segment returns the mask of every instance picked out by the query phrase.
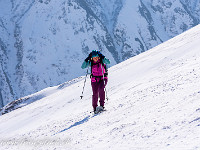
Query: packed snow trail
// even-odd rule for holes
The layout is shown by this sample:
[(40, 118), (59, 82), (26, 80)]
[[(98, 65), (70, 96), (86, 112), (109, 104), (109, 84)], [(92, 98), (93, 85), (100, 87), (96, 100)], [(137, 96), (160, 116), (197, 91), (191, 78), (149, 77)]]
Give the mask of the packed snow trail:
[(200, 53), (199, 49), (200, 45), (200, 24), (194, 28), (152, 49), (148, 51), (121, 63), (109, 69), (109, 78), (107, 87), (107, 91), (109, 99), (105, 105), (107, 111), (95, 116), (89, 113), (92, 108), (91, 101), (92, 91), (89, 78), (87, 78), (86, 87), (84, 93), (84, 98), (80, 101), (80, 96), (84, 81), (83, 79), (69, 86), (59, 87), (52, 87), (50, 93), (46, 90), (42, 91), (43, 95), (48, 95), (41, 99), (24, 107), (0, 116), (0, 139), (1, 149), (15, 150), (26, 149), (52, 150), (55, 149), (64, 150), (68, 149), (73, 150), (92, 149), (103, 150), (115, 149), (152, 150), (169, 150), (173, 149), (178, 150), (196, 150), (200, 149), (200, 105), (199, 101), (200, 97), (200, 90), (199, 86), (200, 80)]

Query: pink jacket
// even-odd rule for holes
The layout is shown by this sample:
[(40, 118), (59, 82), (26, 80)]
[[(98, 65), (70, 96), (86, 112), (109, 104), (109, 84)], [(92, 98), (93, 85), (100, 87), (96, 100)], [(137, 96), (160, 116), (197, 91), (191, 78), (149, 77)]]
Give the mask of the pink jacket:
[[(103, 80), (103, 75), (106, 71), (105, 70), (105, 63), (104, 65), (100, 63), (100, 60), (99, 60), (96, 62), (93, 61), (93, 65), (91, 66), (92, 68), (92, 75), (93, 75), (91, 79), (92, 82), (100, 82), (98, 81)], [(104, 79), (109, 79), (106, 77), (104, 77)], [(103, 68), (103, 72), (102, 70)]]

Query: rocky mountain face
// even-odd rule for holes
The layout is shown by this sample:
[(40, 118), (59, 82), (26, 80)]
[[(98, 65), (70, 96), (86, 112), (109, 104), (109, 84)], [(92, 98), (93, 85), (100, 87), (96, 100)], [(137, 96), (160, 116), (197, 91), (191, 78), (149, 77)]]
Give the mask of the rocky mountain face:
[(104, 1), (98, 0), (58, 0), (10, 0), (6, 1), (0, 0), (0, 107), (1, 107), (14, 100), (38, 91), (47, 87), (56, 85), (80, 76), (85, 74), (85, 70), (80, 69), (81, 64), (86, 56), (94, 49), (101, 50), (104, 55), (111, 60), (112, 66), (149, 49), (199, 24), (200, 20), (200, 0), (118, 0), (108, 0)]

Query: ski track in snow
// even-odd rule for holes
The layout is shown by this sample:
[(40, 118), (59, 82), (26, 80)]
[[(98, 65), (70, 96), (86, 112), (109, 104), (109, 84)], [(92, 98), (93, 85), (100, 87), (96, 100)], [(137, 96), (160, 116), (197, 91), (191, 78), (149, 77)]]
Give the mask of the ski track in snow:
[(37, 149), (41, 150), (70, 149), (98, 149), (100, 150), (105, 149), (162, 150), (196, 150), (200, 149), (200, 106), (199, 102), (200, 96), (200, 90), (199, 86), (200, 80), (200, 54), (199, 50), (200, 30), (200, 25), (146, 52), (119, 64), (109, 69), (109, 80), (107, 89), (109, 100), (105, 104), (107, 111), (101, 113), (97, 115), (90, 113), (91, 108), (91, 90), (89, 78), (87, 80), (83, 100), (79, 100), (83, 84), (83, 80), (57, 90), (52, 94), (45, 97), (33, 103), (4, 115), (0, 116), (0, 141), (1, 149), (15, 150), (22, 149)]

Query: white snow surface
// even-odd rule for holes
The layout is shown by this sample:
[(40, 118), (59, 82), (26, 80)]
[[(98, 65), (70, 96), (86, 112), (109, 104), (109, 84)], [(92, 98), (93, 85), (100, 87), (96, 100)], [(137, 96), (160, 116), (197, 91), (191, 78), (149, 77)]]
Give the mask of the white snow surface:
[(6, 0), (0, 0), (0, 109), (12, 101), (17, 101), (22, 97), (35, 93), (45, 88), (58, 85), (78, 77), (84, 75), (84, 71), (80, 69), (81, 64), (92, 50), (101, 50), (103, 54), (110, 59), (112, 66), (150, 49), (170, 39), (199, 24), (200, 24), (200, 0), (105, 0)]
[(81, 150), (85, 149), (98, 150), (107, 150), (111, 149), (116, 150), (128, 149), (133, 150), (200, 150), (200, 85), (200, 53), (199, 49), (200, 45), (200, 24), (192, 29), (150, 50), (127, 60), (119, 64), (109, 68), (109, 81), (106, 88), (109, 100), (105, 102), (106, 111), (97, 115), (92, 114), (91, 97), (92, 93), (89, 76), (87, 79), (84, 95), (82, 101), (80, 98), (84, 82), (84, 77), (79, 81), (71, 85), (60, 88), (56, 87), (51, 87), (45, 90), (41, 91), (45, 97), (22, 108), (13, 111), (4, 115), (0, 116), (0, 149), (17, 150), (26, 149), (49, 150)]

